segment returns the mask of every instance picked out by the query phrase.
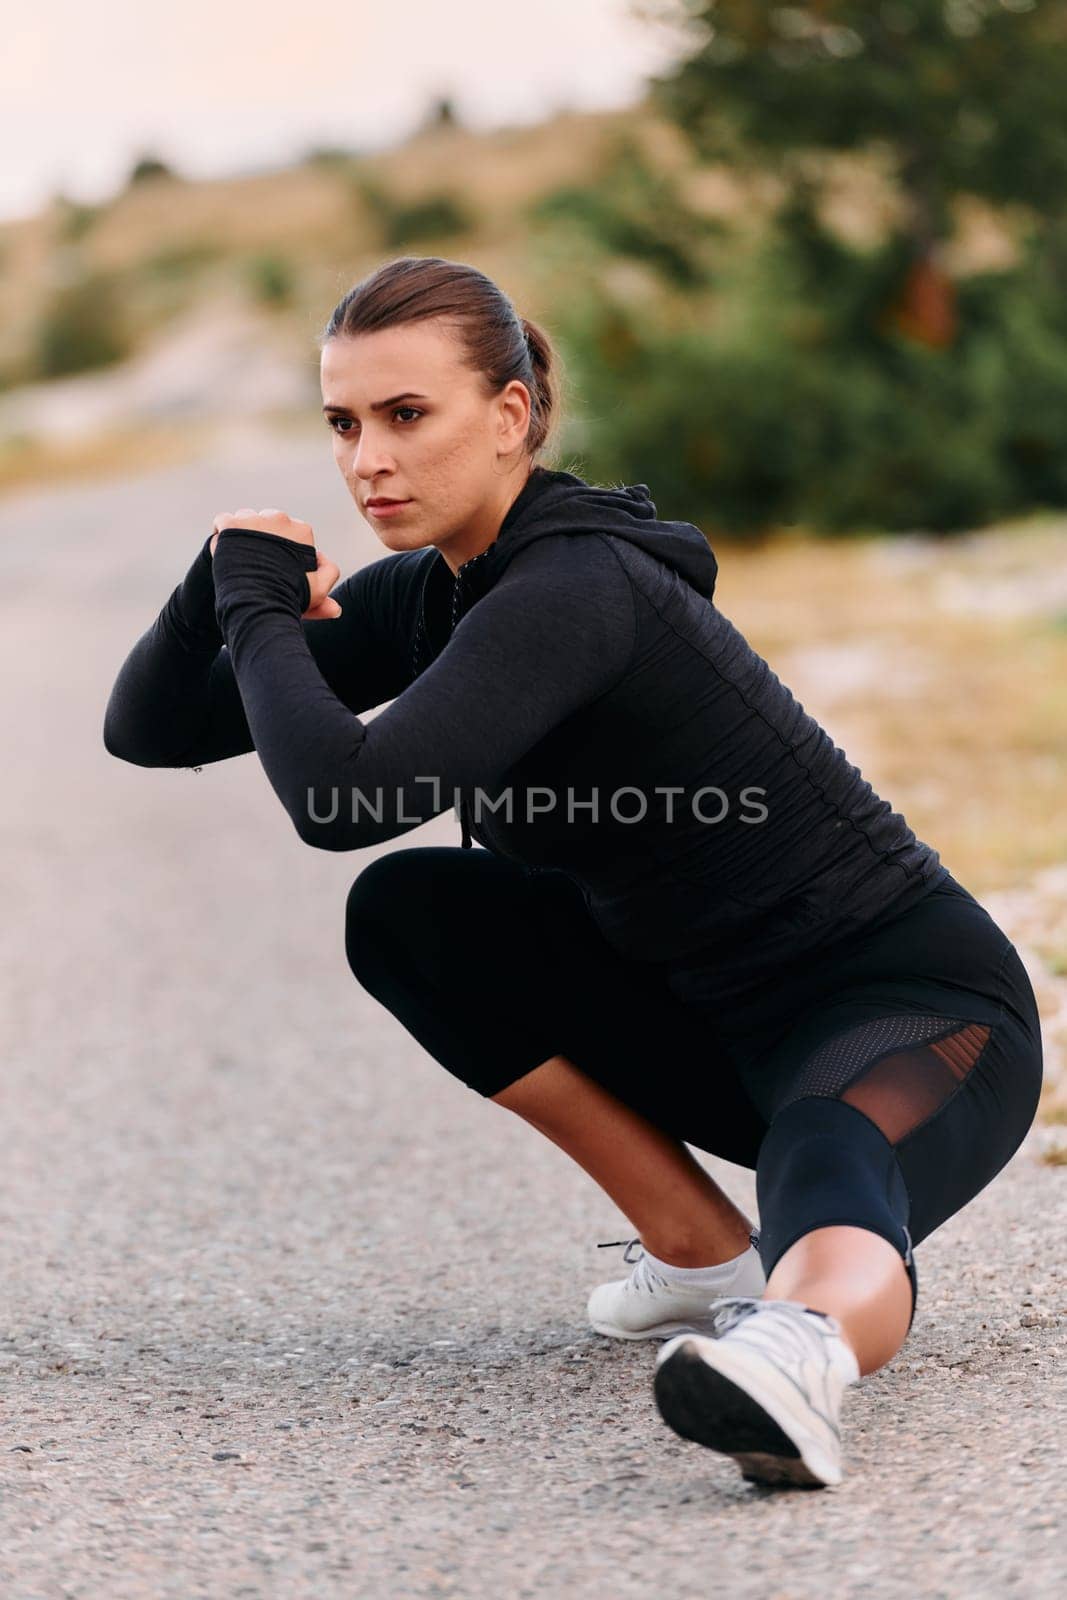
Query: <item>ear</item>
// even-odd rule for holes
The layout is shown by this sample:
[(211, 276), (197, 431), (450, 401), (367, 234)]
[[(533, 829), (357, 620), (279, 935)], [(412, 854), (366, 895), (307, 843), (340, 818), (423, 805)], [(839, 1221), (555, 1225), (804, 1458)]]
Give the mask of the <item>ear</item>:
[(531, 412), (530, 396), (526, 386), (518, 380), (511, 380), (499, 396), (499, 440), (502, 451), (508, 454), (524, 441), (529, 427)]

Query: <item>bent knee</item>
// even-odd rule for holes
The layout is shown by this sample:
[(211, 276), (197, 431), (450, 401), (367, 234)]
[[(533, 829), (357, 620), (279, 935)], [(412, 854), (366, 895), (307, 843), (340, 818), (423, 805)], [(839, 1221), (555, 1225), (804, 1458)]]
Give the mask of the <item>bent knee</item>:
[(359, 977), (369, 951), (381, 952), (382, 933), (397, 934), (411, 921), (410, 895), (422, 893), (417, 862), (407, 859), (422, 854), (417, 850), (400, 850), (378, 858), (365, 867), (351, 885), (346, 899), (345, 916), (345, 944), (348, 963), (354, 974)]
[[(405, 949), (417, 942), (422, 949), (449, 938), (448, 930), (462, 921), (462, 907), (470, 898), (473, 854), (457, 847), (421, 846), (394, 850), (371, 861), (351, 884), (346, 900), (345, 925), (346, 949), (350, 965), (359, 977), (357, 965), (371, 948), (378, 960), (383, 937), (393, 949)], [(432, 908), (432, 918), (424, 915), (425, 908)]]

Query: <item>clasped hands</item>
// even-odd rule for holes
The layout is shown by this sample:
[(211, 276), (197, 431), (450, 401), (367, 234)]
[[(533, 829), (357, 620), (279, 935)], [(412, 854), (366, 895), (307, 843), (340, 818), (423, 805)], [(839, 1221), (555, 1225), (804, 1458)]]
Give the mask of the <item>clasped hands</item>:
[[(214, 557), (219, 533), (227, 528), (246, 528), (271, 534), (315, 547), (313, 531), (309, 524), (293, 519), (276, 508), (260, 509), (242, 508), (235, 512), (218, 514), (213, 520), (213, 535), (210, 542), (210, 554)], [(317, 570), (306, 574), (311, 600), (310, 606), (302, 614), (302, 619), (313, 620), (336, 618), (342, 614), (342, 607), (329, 596), (329, 591), (340, 578), (339, 568), (316, 548)]]

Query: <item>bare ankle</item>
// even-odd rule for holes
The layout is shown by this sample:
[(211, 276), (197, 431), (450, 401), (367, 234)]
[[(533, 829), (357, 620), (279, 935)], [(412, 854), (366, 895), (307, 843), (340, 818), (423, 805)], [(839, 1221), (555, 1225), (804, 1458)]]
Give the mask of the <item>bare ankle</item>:
[(666, 1264), (685, 1269), (716, 1266), (736, 1258), (749, 1247), (751, 1227), (747, 1225), (743, 1231), (732, 1230), (712, 1237), (705, 1234), (698, 1239), (648, 1233), (641, 1234), (641, 1242), (647, 1252)]

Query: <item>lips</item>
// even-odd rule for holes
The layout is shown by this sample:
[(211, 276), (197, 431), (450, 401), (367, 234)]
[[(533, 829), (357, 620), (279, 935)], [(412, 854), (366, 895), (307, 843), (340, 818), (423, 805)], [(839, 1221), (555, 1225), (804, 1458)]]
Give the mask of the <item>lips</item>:
[(374, 509), (408, 503), (406, 499), (393, 499), (382, 497), (377, 497), (366, 502), (367, 509)]

